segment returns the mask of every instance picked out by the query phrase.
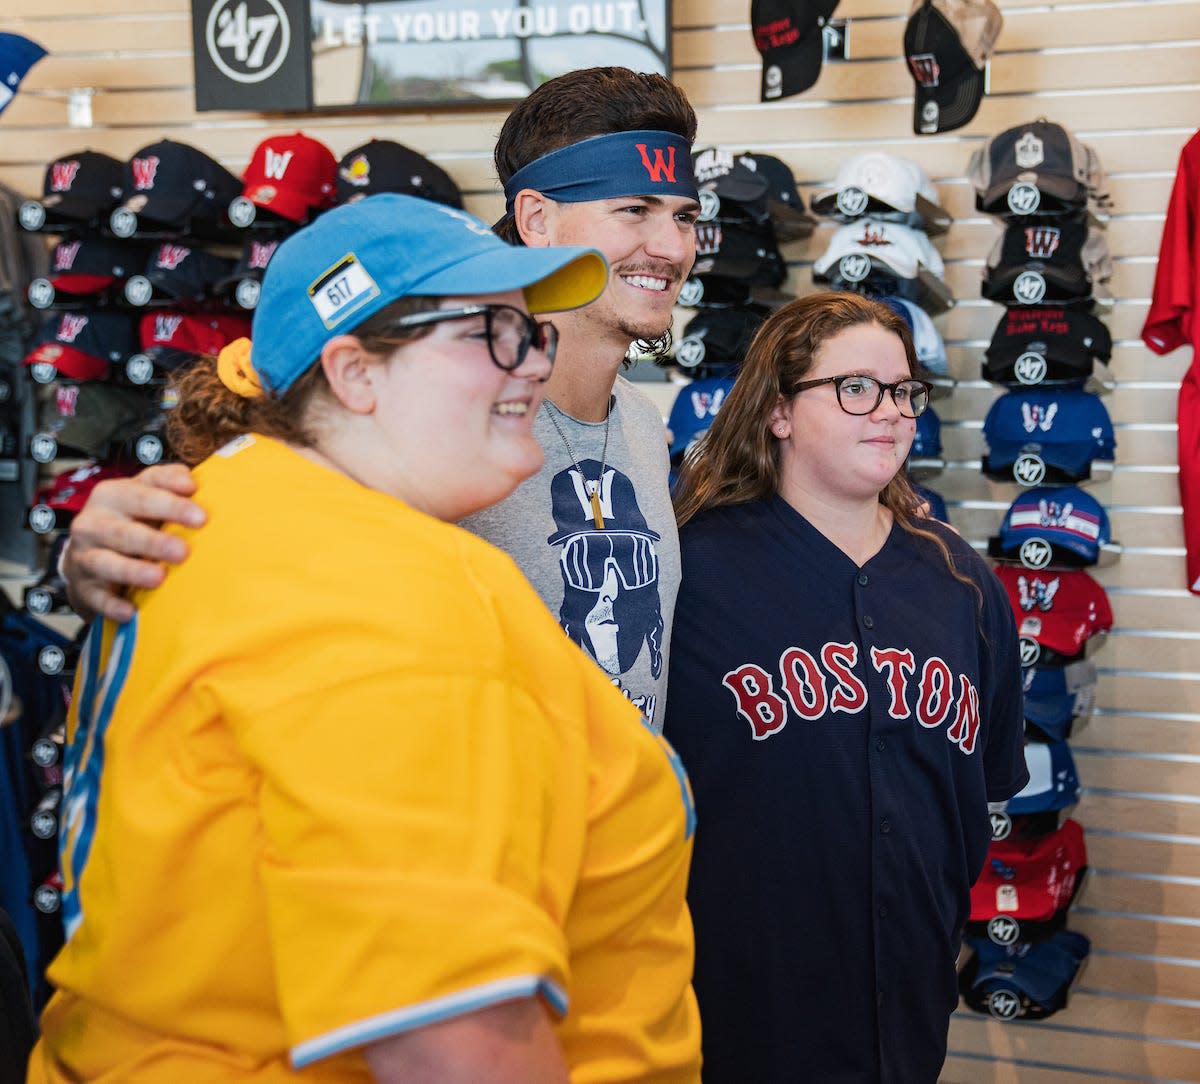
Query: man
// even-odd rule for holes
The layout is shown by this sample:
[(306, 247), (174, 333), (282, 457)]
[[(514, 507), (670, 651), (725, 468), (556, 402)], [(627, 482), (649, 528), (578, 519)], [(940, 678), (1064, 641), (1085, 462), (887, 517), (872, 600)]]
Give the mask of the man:
[[(542, 470), (502, 503), (464, 521), (464, 526), (509, 552), (574, 640), (590, 653), (651, 723), (661, 730), (670, 630), (679, 578), (678, 540), (667, 487), (668, 459), (662, 420), (654, 405), (618, 374), (631, 341), (659, 337), (670, 327), (672, 308), (695, 258), (694, 223), (700, 209), (689, 156), (697, 120), (683, 93), (663, 77), (614, 67), (573, 71), (544, 84), (516, 106), (504, 123), (494, 154), (506, 197), (506, 213), (496, 229), (506, 240), (531, 246), (581, 244), (600, 249), (610, 264), (610, 282), (604, 294), (587, 308), (553, 318), (560, 331), (558, 356), (534, 430), (547, 456)], [(178, 563), (187, 557), (184, 542), (155, 530), (157, 521), (201, 524), (204, 512), (187, 498), (195, 489), (188, 472), (181, 466), (166, 466), (98, 487), (74, 522), (64, 567), (75, 609), (127, 621), (133, 608), (113, 591), (123, 585), (155, 587), (165, 574), (159, 562)]]

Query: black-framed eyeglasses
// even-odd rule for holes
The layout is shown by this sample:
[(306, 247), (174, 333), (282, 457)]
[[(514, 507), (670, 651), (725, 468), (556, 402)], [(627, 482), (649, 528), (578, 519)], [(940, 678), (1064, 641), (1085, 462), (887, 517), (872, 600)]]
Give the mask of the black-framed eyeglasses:
[(514, 371), (524, 363), (531, 347), (536, 348), (553, 364), (558, 340), (558, 329), (549, 321), (538, 321), (523, 311), (512, 306), (497, 304), (479, 304), (412, 314), (395, 320), (396, 327), (415, 327), (482, 316), (491, 359), (498, 368), (507, 372)]
[(846, 374), (837, 376), (803, 381), (793, 387), (794, 393), (827, 384), (834, 384), (838, 404), (844, 412), (853, 415), (868, 415), (878, 408), (885, 392), (890, 394), (900, 414), (905, 417), (916, 418), (927, 409), (932, 385), (925, 381), (912, 378), (890, 383), (880, 381), (873, 377), (861, 374)]

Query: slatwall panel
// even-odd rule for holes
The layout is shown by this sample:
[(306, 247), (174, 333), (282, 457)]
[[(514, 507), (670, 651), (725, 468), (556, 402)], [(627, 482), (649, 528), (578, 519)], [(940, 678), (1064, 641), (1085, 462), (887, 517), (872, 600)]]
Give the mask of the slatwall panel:
[[(1114, 260), (1112, 330), (1117, 389), (1107, 400), (1119, 441), (1115, 471), (1093, 490), (1108, 510), (1125, 554), (1096, 576), (1109, 590), (1117, 627), (1096, 660), (1101, 674), (1096, 717), (1072, 742), (1085, 790), (1076, 815), (1086, 827), (1093, 872), (1070, 925), (1091, 937), (1094, 951), (1071, 1006), (1046, 1022), (1002, 1024), (962, 1011), (955, 1017), (944, 1081), (961, 1083), (1082, 1084), (1090, 1079), (1200, 1082), (1200, 600), (1185, 593), (1175, 445), (1175, 392), (1191, 351), (1158, 359), (1137, 339), (1152, 287), (1162, 217), (1180, 149), (1200, 122), (1200, 4), (1192, 0), (999, 0), (1006, 21), (991, 68), (991, 93), (968, 128), (929, 138), (911, 134), (911, 82), (900, 53), (908, 0), (842, 0), (836, 15), (850, 20), (851, 60), (826, 66), (817, 85), (802, 96), (763, 105), (758, 100), (759, 62), (748, 31), (749, 0), (675, 0), (675, 76), (698, 107), (701, 143), (773, 153), (790, 163), (806, 195), (828, 185), (845, 156), (869, 146), (920, 160), (956, 221), (940, 244), (958, 306), (938, 319), (960, 387), (938, 405), (948, 466), (935, 485), (946, 495), (955, 525), (979, 547), (995, 529), (1015, 490), (980, 476), (981, 420), (997, 391), (979, 380), (979, 358), (1002, 310), (978, 298), (983, 263), (1000, 227), (975, 211), (965, 163), (986, 136), (1041, 115), (1065, 125), (1098, 151), (1110, 177), (1115, 211), (1108, 233)], [(15, 0), (5, 0), (0, 28), (26, 33), (50, 49), (0, 121), (0, 181), (37, 195), (46, 160), (88, 146), (122, 157), (163, 136), (195, 143), (238, 173), (264, 135), (299, 128), (327, 142), (338, 156), (376, 134), (422, 149), (460, 182), (470, 208), (489, 221), (501, 210), (488, 156), (503, 110), (351, 114), (298, 118), (193, 111), (189, 11), (186, 0), (100, 0)], [(832, 229), (823, 225), (812, 239), (785, 247), (796, 292), (811, 288), (811, 261), (822, 251)], [(94, 130), (67, 129), (65, 93), (73, 86), (94, 87)], [(669, 406), (671, 388), (650, 387)]]

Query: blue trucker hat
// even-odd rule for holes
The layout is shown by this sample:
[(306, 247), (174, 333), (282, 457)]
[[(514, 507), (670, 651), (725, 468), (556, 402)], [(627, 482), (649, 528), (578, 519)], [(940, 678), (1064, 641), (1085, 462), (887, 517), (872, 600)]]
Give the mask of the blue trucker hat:
[(998, 535), (989, 539), (988, 555), (1009, 560), (1019, 560), (1026, 568), (1039, 569), (1052, 566), (1084, 567), (1096, 564), (1102, 548), (1111, 542), (1111, 531), (1107, 514), (1095, 498), (1077, 487), (1044, 486), (1031, 489), (1019, 495), (1005, 513)]
[(983, 432), (988, 451), (983, 460), (983, 473), (1004, 480), (1014, 480), (1023, 485), (1039, 485), (1044, 482), (1072, 483), (1089, 479), (1093, 459), (1112, 460), (1116, 445), (1112, 422), (1102, 402), (1096, 395), (1076, 389), (1058, 389), (1045, 388), (1009, 392), (996, 399), (985, 418)]
[(462, 210), (412, 196), (384, 193), (329, 210), (282, 242), (267, 267), (253, 321), (252, 366), (266, 388), (276, 395), (286, 390), (318, 357), (327, 340), (347, 332), (401, 297), (471, 296), (522, 289), (531, 312), (548, 313), (582, 307), (600, 294), (607, 284), (607, 266), (601, 253), (585, 247), (513, 247), (498, 238), (484, 222)]

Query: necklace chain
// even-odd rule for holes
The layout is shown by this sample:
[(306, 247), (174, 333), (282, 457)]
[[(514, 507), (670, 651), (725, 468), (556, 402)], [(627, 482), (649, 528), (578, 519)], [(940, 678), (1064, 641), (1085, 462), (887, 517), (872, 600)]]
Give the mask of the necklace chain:
[(606, 461), (612, 405), (610, 401), (604, 424), (604, 437), (599, 474), (594, 488), (591, 488), (567, 437), (555, 415), (563, 413), (551, 400), (547, 398), (542, 401), (544, 406), (549, 408), (546, 414), (563, 443), (574, 466), (583, 480), (585, 487), (590, 488), (589, 497), (594, 523), (597, 530), (603, 530), (605, 526), (602, 514), (600, 495)]

